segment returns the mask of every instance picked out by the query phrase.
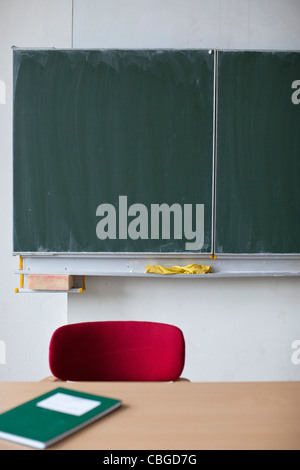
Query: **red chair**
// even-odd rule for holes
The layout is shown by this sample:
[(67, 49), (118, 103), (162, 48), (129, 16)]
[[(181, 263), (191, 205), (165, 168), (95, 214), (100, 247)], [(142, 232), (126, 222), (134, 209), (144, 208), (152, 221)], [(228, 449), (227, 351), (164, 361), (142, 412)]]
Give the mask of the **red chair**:
[(185, 358), (185, 343), (182, 331), (177, 327), (163, 323), (135, 321), (104, 321), (102, 322), (89, 322), (65, 325), (57, 329), (52, 336), (49, 349), (49, 364), (51, 372), (57, 379), (73, 381), (174, 381), (179, 378), (184, 366)]

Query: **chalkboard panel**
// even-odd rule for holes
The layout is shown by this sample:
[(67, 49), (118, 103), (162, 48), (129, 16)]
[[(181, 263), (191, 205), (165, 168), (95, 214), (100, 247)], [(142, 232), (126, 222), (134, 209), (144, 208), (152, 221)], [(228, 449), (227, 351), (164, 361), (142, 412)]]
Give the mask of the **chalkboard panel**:
[[(14, 252), (96, 253), (109, 252), (175, 253), (188, 251), (206, 253), (212, 252), (212, 205), (214, 57), (209, 51), (185, 50), (14, 50)], [(157, 212), (163, 203), (165, 212)], [(204, 208), (204, 223), (200, 222)]]
[(284, 52), (218, 51), (218, 58), (217, 178), (216, 195), (216, 253), (300, 253), (300, 247), (300, 53), (292, 52)]

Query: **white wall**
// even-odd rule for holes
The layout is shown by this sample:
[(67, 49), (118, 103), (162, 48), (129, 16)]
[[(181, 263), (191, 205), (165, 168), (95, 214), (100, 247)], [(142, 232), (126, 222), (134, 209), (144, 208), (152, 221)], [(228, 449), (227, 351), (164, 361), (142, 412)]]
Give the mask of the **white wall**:
[(173, 324), (181, 328), (186, 338), (186, 364), (183, 375), (194, 381), (268, 380), (283, 380), (300, 379), (300, 367), (291, 363), (291, 345), (294, 340), (300, 338), (299, 313), (300, 298), (299, 280), (235, 279), (208, 279), (203, 280), (131, 278), (87, 278), (87, 293), (78, 297), (70, 296), (69, 303), (69, 322), (108, 320), (135, 320), (160, 321)]
[[(185, 375), (192, 380), (216, 381), (223, 380), (287, 380), (300, 378), (300, 367), (291, 363), (291, 345), (294, 339), (300, 338), (300, 292), (298, 279), (220, 279), (202, 280), (157, 279), (91, 278), (87, 280), (87, 293), (80, 297), (70, 296), (68, 307), (68, 321), (73, 322), (85, 320), (129, 319), (168, 322), (181, 327), (186, 338), (187, 348)], [(300, 1), (260, 0), (150, 0), (110, 0), (105, 2), (74, 0), (74, 30), (73, 45), (77, 48), (187, 48), (262, 49), (300, 49)]]
[(12, 46), (27, 47), (70, 47), (72, 35), (72, 0), (0, 0), (0, 79), (6, 84), (6, 104), (0, 104), (0, 157), (1, 161), (0, 180), (0, 203), (1, 225), (0, 235), (1, 257), (0, 284), (0, 339), (2, 346), (1, 351), (5, 350), (5, 364), (0, 360), (0, 380), (33, 380), (41, 378), (48, 373), (48, 353), (47, 349), (51, 333), (59, 325), (66, 322), (67, 308), (67, 301), (66, 294), (60, 295), (32, 295), (14, 294), (15, 287), (19, 287), (19, 276), (14, 274), (19, 265), (18, 258), (12, 257), (12, 71)]
[(300, 6), (299, 0), (101, 0), (74, 0), (74, 47), (133, 48), (190, 48), (259, 49), (299, 49), (299, 28)]
[(11, 46), (29, 47), (124, 48), (190, 48), (285, 49), (300, 49), (299, 23), (300, 19), (300, 0), (74, 0), (72, 11), (72, 0), (0, 0), (0, 79), (6, 83), (7, 93), (6, 104), (0, 104), (1, 166), (0, 179), (0, 206), (3, 219), (0, 234), (2, 257), (0, 305), (0, 332), (1, 350), (5, 349), (6, 365), (0, 360), (0, 380), (35, 380), (49, 374), (47, 359), (49, 338), (54, 329), (67, 321), (74, 321), (117, 319), (141, 319), (170, 322), (182, 327), (187, 343), (187, 360), (184, 375), (193, 380), (288, 380), (300, 378), (300, 367), (291, 363), (291, 343), (300, 337), (299, 309), (300, 292), (298, 279), (213, 279), (200, 282), (196, 280), (100, 278), (88, 278), (86, 294), (69, 296), (68, 303), (65, 294), (53, 295), (14, 294), (14, 288), (18, 286), (18, 278), (14, 273), (19, 261), (11, 256), (12, 222), (12, 79)]

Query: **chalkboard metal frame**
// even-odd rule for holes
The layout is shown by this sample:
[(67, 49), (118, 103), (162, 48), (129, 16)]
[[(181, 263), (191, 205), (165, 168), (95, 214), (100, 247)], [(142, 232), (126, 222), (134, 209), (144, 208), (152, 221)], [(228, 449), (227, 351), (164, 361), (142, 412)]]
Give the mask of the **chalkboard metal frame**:
[[(218, 229), (217, 224), (217, 209), (215, 213), (215, 222), (214, 243), (213, 248), (214, 252), (218, 258), (226, 260), (229, 259), (258, 259), (256, 258), (275, 260), (284, 259), (288, 260), (293, 259), (299, 259), (300, 255), (299, 251), (284, 251), (280, 252), (279, 250), (262, 250), (246, 251), (248, 250), (234, 252), (230, 250), (220, 250), (216, 241)], [(220, 83), (219, 74), (219, 54), (230, 55), (236, 53), (240, 55), (246, 53), (253, 55), (257, 53), (262, 57), (265, 54), (271, 56), (287, 56), (295, 54), (299, 56), (300, 50), (282, 50), (278, 49), (274, 50), (270, 49), (245, 49), (241, 50), (237, 49), (218, 49), (216, 52), (216, 65), (217, 69), (216, 90), (216, 99), (218, 111), (215, 130), (217, 143), (219, 143), (218, 132), (218, 122), (220, 114), (219, 109), (219, 81)], [(216, 168), (215, 183), (215, 198), (217, 201), (217, 191), (218, 185), (217, 181), (218, 177), (218, 172)], [(215, 164), (217, 168), (220, 157), (218, 150), (216, 147), (215, 158)], [(297, 223), (299, 229), (299, 217)], [(300, 112), (300, 104), (298, 110)]]
[(50, 273), (97, 276), (138, 277), (174, 279), (192, 279), (186, 275), (180, 275), (164, 276), (145, 273), (145, 264), (163, 264), (167, 266), (172, 266), (182, 260), (184, 265), (196, 262), (200, 264), (210, 264), (212, 268), (212, 273), (208, 275), (192, 275), (196, 279), (204, 279), (240, 277), (298, 277), (300, 273), (300, 253), (277, 254), (269, 253), (238, 253), (216, 253), (215, 229), (216, 225), (216, 193), (218, 154), (217, 130), (218, 88), (218, 50), (213, 50), (215, 59), (214, 66), (214, 92), (213, 125), (214, 134), (213, 145), (213, 164), (212, 223), (212, 253), (196, 253), (192, 252), (176, 253), (131, 253), (119, 253), (111, 252), (101, 253), (97, 252), (93, 253), (47, 252), (43, 253), (33, 252), (13, 252), (13, 254), (22, 256), (24, 264), (22, 270), (18, 270), (16, 274), (26, 275), (31, 273), (42, 274)]
[[(49, 255), (66, 256), (76, 256), (82, 253), (92, 254), (93, 256), (106, 255), (116, 256), (125, 254), (132, 255), (141, 254), (139, 255), (152, 254), (158, 257), (163, 257), (171, 253), (175, 256), (184, 257), (196, 256), (200, 255), (202, 257), (210, 257), (212, 253), (213, 241), (214, 225), (211, 208), (209, 208), (210, 220), (210, 247), (208, 250), (204, 249), (204, 251), (191, 250), (179, 251), (175, 250), (165, 251), (153, 251), (149, 250), (145, 251), (129, 251), (125, 250), (107, 251), (96, 251), (90, 250), (86, 251), (84, 250), (74, 251), (71, 249), (68, 251), (61, 250), (55, 251), (49, 250), (45, 251), (42, 249), (32, 251), (30, 250), (14, 249), (13, 254), (16, 255), (40, 255), (41, 253)], [(211, 158), (211, 167), (212, 177), (211, 186), (213, 189), (214, 173), (213, 175), (214, 167), (214, 133), (215, 111), (214, 103), (215, 101), (215, 86), (214, 82), (215, 78), (214, 53), (214, 50), (210, 49), (182, 49), (182, 51), (206, 52), (207, 53), (212, 54), (213, 72), (213, 79), (211, 82), (211, 91), (213, 96), (211, 131), (212, 135)], [(26, 51), (30, 54), (30, 51), (56, 51), (54, 48), (14, 48), (15, 51)], [(59, 49), (58, 51), (70, 51), (73, 53), (76, 49)], [(163, 51), (178, 51), (174, 49), (160, 49)], [(213, 191), (211, 191), (211, 205), (213, 205)], [(108, 49), (99, 49), (104, 51), (110, 51)], [(120, 51), (126, 51), (126, 49), (120, 49)], [(79, 51), (85, 51), (81, 49), (76, 50)], [(99, 51), (98, 48), (94, 50)], [(140, 51), (138, 48), (136, 51)]]

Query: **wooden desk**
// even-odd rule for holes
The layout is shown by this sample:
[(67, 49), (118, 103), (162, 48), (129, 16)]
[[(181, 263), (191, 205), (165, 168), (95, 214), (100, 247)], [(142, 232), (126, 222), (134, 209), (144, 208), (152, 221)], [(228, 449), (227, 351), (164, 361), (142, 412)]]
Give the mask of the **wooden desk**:
[[(254, 449), (300, 449), (300, 382), (264, 383), (190, 383), (186, 382), (170, 383), (98, 383), (0, 382), (0, 413), (38, 395), (60, 386), (121, 399), (124, 405), (116, 411), (54, 445), (51, 449), (125, 450), (149, 450)], [(0, 450), (9, 449), (28, 449), (23, 446), (0, 439)]]

